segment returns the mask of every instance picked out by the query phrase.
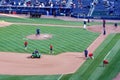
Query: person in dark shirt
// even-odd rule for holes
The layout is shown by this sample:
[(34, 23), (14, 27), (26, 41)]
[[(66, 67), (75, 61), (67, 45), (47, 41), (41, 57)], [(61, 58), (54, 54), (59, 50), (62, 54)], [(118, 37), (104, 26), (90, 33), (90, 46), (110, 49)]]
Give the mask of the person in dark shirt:
[(103, 31), (103, 35), (106, 35), (106, 29), (104, 27)]
[(35, 54), (39, 53), (38, 49), (37, 48), (34, 52)]
[(88, 56), (88, 50), (86, 50), (88, 49), (84, 50), (84, 53), (86, 60)]
[(106, 24), (106, 22), (104, 18), (103, 20), (103, 28), (105, 28)]
[(40, 35), (40, 29), (36, 29), (36, 36)]
[(116, 22), (114, 25), (116, 29), (118, 25), (117, 24)]

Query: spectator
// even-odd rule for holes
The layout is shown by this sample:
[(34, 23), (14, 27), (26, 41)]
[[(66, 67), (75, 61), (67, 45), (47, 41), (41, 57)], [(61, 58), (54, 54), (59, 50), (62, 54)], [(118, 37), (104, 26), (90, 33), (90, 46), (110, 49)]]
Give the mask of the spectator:
[(49, 11), (47, 9), (46, 13), (48, 17), (49, 15)]

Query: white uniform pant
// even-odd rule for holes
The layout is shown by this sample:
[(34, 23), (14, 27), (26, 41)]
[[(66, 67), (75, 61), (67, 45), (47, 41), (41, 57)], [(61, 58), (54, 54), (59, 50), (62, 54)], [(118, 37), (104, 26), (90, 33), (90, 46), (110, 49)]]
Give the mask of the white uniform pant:
[(86, 24), (84, 24), (84, 29), (86, 29)]

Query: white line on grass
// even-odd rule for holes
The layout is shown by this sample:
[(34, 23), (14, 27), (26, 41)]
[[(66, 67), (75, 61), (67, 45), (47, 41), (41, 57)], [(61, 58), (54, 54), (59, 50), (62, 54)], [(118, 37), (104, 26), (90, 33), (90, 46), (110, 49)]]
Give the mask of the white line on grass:
[(56, 80), (60, 80), (62, 78), (63, 74), (62, 75)]
[(108, 53), (104, 58), (104, 61), (107, 57), (111, 52), (110, 50)]

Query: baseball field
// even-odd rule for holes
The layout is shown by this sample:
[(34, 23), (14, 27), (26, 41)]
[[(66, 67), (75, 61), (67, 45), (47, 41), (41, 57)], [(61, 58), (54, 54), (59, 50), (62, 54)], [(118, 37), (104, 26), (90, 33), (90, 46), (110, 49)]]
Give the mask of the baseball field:
[[(15, 15), (9, 15), (5, 15), (1, 14), (0, 17), (0, 80), (120, 80), (120, 58), (119, 60), (120, 54), (120, 46), (119, 48), (120, 42), (120, 21), (116, 21), (108, 20), (106, 26), (106, 35), (103, 35), (102, 20), (91, 20), (90, 23), (87, 23), (87, 29), (83, 29), (83, 20), (70, 18), (62, 17), (62, 19), (58, 17), (56, 18), (30, 18), (22, 16), (12, 17)], [(41, 58), (39, 59), (33, 59), (29, 58), (29, 57), (35, 49), (38, 49), (41, 54)], [(88, 51), (93, 53), (94, 55), (94, 59), (85, 59), (83, 51), (86, 49), (88, 49)], [(35, 36), (36, 30), (36, 29), (39, 28), (42, 34), (38, 37)], [(54, 53), (52, 54), (49, 53), (49, 45), (52, 44)], [(24, 41), (28, 41), (28, 46), (27, 50), (24, 49)], [(108, 64), (103, 67), (103, 60), (108, 60), (110, 64)], [(118, 24), (118, 28), (114, 27), (115, 22), (119, 23)], [(73, 19), (74, 20), (69, 20), (69, 19)]]

